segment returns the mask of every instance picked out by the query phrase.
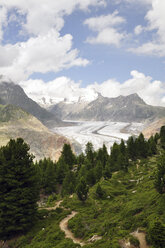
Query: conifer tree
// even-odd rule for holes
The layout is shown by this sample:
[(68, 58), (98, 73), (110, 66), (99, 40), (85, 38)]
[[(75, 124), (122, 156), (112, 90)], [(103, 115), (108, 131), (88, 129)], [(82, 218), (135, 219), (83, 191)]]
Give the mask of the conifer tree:
[(97, 197), (102, 199), (105, 195), (105, 193), (101, 187), (100, 184), (98, 184), (96, 189), (96, 193)]
[(153, 155), (157, 153), (157, 148), (155, 140), (153, 136), (151, 136), (148, 141), (148, 153), (149, 155)]
[(141, 132), (140, 134), (136, 140), (137, 152), (138, 157), (146, 158), (148, 154), (148, 146), (147, 142), (144, 138), (144, 136)]
[(64, 144), (63, 149), (61, 154), (61, 158), (62, 158), (65, 164), (69, 165), (69, 169), (72, 169), (73, 166), (76, 161), (76, 158), (72, 151), (70, 144)]
[(109, 179), (113, 176), (112, 175), (109, 164), (107, 163), (103, 171), (103, 175), (105, 179)]
[(165, 126), (162, 126), (160, 132), (160, 143), (163, 149), (165, 149)]
[(123, 139), (122, 138), (120, 145), (120, 151), (125, 157), (126, 153), (126, 147)]
[(69, 169), (68, 166), (68, 164), (66, 164), (64, 158), (61, 156), (58, 161), (57, 164), (57, 171), (56, 178), (58, 183), (61, 184), (62, 184), (65, 177)]
[(165, 225), (164, 225), (160, 222), (162, 221), (156, 220), (151, 223), (150, 224), (148, 231), (147, 236), (148, 241), (157, 248), (164, 248), (165, 246)]
[(165, 193), (165, 152), (161, 157), (159, 162), (157, 166), (157, 170), (155, 174), (155, 182), (154, 182), (156, 190), (161, 194)]
[(94, 158), (94, 153), (93, 144), (90, 142), (89, 141), (86, 145), (86, 147), (85, 151), (86, 157), (91, 163), (93, 166)]
[(88, 191), (89, 189), (86, 183), (84, 178), (82, 177), (80, 180), (79, 184), (78, 184), (76, 192), (79, 199), (80, 200), (83, 202), (85, 202), (87, 198), (88, 194)]
[(131, 160), (135, 160), (137, 155), (137, 149), (135, 141), (132, 135), (127, 141), (127, 148), (128, 156)]
[(32, 162), (33, 156), (29, 152), (29, 147), (20, 137), (16, 140), (10, 140), (8, 144), (0, 149), (0, 240), (4, 240), (9, 238), (22, 232), (28, 230), (33, 223), (34, 222), (37, 210), (38, 191), (36, 185), (35, 170)]
[(70, 171), (69, 170), (65, 177), (63, 182), (62, 189), (62, 195), (65, 195), (74, 193), (75, 191), (76, 180), (74, 172)]
[(49, 194), (56, 191), (56, 183), (57, 185), (56, 176), (56, 166), (54, 162), (49, 158), (45, 158), (43, 159), (42, 159), (38, 162), (35, 163), (35, 168), (37, 172), (37, 176), (39, 180), (40, 184), (40, 189), (43, 189), (47, 195), (48, 194)]
[(96, 181), (99, 181), (101, 179), (103, 171), (103, 167), (101, 161), (98, 161), (95, 168), (95, 175)]

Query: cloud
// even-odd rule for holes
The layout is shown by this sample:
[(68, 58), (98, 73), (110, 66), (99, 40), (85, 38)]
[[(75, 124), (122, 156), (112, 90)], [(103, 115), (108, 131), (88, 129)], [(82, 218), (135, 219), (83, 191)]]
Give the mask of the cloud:
[(165, 106), (164, 98), (165, 92), (165, 85), (163, 82), (155, 80), (153, 81), (151, 77), (147, 76), (144, 75), (144, 74), (137, 71), (131, 71), (131, 78), (127, 80), (123, 83), (122, 84), (114, 80), (108, 80), (102, 83), (103, 84), (94, 83), (96, 84), (89, 86), (100, 92), (103, 96), (108, 97), (116, 97), (120, 95), (124, 95), (125, 96), (133, 93), (137, 93), (147, 104)]
[(26, 93), (35, 100), (41, 99), (42, 97), (51, 98), (57, 98), (62, 100), (64, 98), (68, 98), (78, 100), (81, 96), (83, 99), (94, 100), (96, 96), (96, 92), (100, 92), (103, 96), (108, 97), (116, 97), (120, 95), (124, 95), (124, 96), (135, 93), (138, 93), (141, 98), (148, 104), (157, 106), (157, 105), (165, 107), (165, 85), (162, 81), (152, 80), (151, 76), (146, 76), (142, 73), (136, 71), (131, 71), (131, 78), (122, 83), (119, 82), (113, 79), (110, 79), (99, 84), (96, 82), (93, 84), (89, 85), (85, 88), (82, 88), (80, 83), (77, 83), (70, 79), (65, 77), (61, 77), (47, 83), (45, 83), (41, 80), (30, 80), (21, 82), (21, 86), (24, 88)]
[(150, 3), (150, 7), (146, 14), (145, 18), (147, 22), (147, 26), (146, 27), (138, 26), (135, 28), (135, 34), (141, 33), (141, 31), (145, 29), (145, 31), (153, 34), (151, 39), (144, 43), (138, 47), (130, 48), (129, 51), (139, 54), (152, 55), (160, 57), (165, 56), (165, 14), (164, 16), (165, 10), (165, 1), (159, 0), (148, 0), (147, 3)]
[(0, 42), (3, 38), (3, 26), (7, 25), (6, 24), (7, 18), (7, 12), (6, 8), (0, 6)]
[(3, 40), (4, 31), (3, 26), (7, 26), (13, 22), (17, 22), (19, 25), (18, 29), (19, 35), (25, 35), (26, 42), (18, 42), (15, 44), (0, 45), (0, 50), (1, 54), (0, 61), (0, 74), (7, 75), (14, 81), (25, 80), (32, 74), (36, 72), (42, 73), (53, 72), (58, 72), (64, 69), (67, 69), (74, 66), (86, 66), (89, 62), (88, 60), (79, 57), (79, 51), (72, 48), (73, 44), (73, 38), (69, 33), (61, 37), (60, 32), (64, 25), (64, 16), (72, 14), (73, 11), (78, 9), (82, 11), (89, 11), (91, 6), (106, 6), (106, 0), (62, 0), (58, 1), (50, 0), (44, 1), (46, 0), (7, 0), (1, 0), (0, 5), (0, 41)]
[(69, 100), (70, 101), (78, 101), (80, 97), (83, 97), (83, 99), (94, 100), (97, 95), (93, 89), (86, 88), (82, 88), (80, 87), (80, 83), (77, 83), (70, 79), (66, 77), (59, 77), (52, 81), (45, 83), (41, 80), (33, 80), (31, 79), (27, 81), (24, 81), (20, 82), (20, 84), (28, 95), (30, 97), (34, 100), (39, 101), (43, 98), (49, 103), (55, 99), (57, 101), (61, 101), (65, 99), (65, 98)]
[(132, 48), (130, 48), (127, 50), (137, 54), (150, 55), (156, 56), (159, 57), (164, 57), (165, 55), (165, 44), (158, 42), (158, 43), (154, 41), (149, 42), (145, 43), (138, 47)]
[(94, 44), (101, 44), (114, 45), (119, 46), (122, 39), (123, 39), (127, 36), (124, 33), (119, 30), (119, 25), (125, 23), (125, 19), (123, 17), (119, 16), (117, 11), (116, 11), (111, 14), (107, 15), (103, 15), (98, 17), (89, 18), (84, 21), (84, 24), (88, 26), (91, 30), (97, 33), (97, 36), (93, 37), (88, 37), (86, 41), (89, 43)]
[(134, 30), (135, 35), (137, 35), (141, 34), (144, 29), (141, 25), (137, 25)]
[(57, 31), (51, 30), (46, 35), (40, 36), (34, 38), (30, 38), (27, 42), (23, 42), (12, 45), (0, 46), (0, 51), (2, 51), (2, 55), (0, 59), (0, 74), (7, 75), (13, 80), (16, 81), (26, 79), (33, 73), (38, 72), (42, 73), (53, 72), (57, 72), (69, 68), (73, 66), (86, 66), (89, 62), (89, 61), (78, 56), (78, 49), (72, 49), (72, 36), (68, 34), (62, 37), (61, 37)]
[(45, 3), (45, 0), (39, 0), (41, 1), (33, 0), (6, 0), (1, 0), (0, 6), (2, 6), (8, 10), (10, 10), (14, 8), (18, 10), (18, 11), (26, 16), (26, 20), (23, 26), (23, 27), (28, 33), (36, 35), (43, 34), (47, 33), (52, 28), (56, 30), (56, 31), (60, 31), (64, 25), (64, 21), (63, 17), (66, 15), (70, 15), (75, 9), (80, 9), (86, 11), (87, 11), (90, 6), (105, 6), (106, 1), (102, 0), (66, 0), (55, 1), (53, 0), (47, 0)]

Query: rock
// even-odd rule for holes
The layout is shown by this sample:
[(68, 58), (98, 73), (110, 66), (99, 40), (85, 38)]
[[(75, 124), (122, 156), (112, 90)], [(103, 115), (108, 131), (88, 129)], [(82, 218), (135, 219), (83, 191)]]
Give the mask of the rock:
[(97, 235), (95, 235), (88, 240), (90, 242), (94, 242), (102, 239), (102, 237)]

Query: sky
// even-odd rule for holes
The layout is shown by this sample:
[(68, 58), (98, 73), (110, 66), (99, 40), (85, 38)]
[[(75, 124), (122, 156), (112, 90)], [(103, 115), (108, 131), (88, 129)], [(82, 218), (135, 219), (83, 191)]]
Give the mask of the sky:
[(137, 93), (149, 104), (154, 105), (165, 106), (165, 0), (47, 0), (0, 0), (0, 75), (22, 86), (27, 94), (35, 99), (45, 95), (51, 97), (63, 97), (86, 94), (92, 91), (96, 91), (107, 97), (116, 97), (120, 95), (128, 95), (133, 93)]

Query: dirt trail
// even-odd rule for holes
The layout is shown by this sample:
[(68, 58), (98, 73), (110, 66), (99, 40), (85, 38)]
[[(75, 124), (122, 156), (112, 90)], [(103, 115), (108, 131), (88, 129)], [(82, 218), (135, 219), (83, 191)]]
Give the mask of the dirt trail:
[(72, 239), (73, 242), (81, 245), (82, 246), (86, 245), (85, 244), (85, 243), (81, 241), (83, 240), (74, 237), (73, 233), (68, 229), (68, 221), (74, 217), (77, 213), (78, 212), (72, 211), (73, 212), (61, 221), (59, 227), (60, 225), (61, 230), (65, 233), (65, 237), (68, 238)]
[(149, 248), (149, 246), (147, 245), (145, 237), (147, 235), (143, 232), (139, 232), (137, 231), (133, 233), (133, 237), (134, 235), (137, 239), (138, 237), (138, 239), (140, 243), (140, 248)]
[[(85, 244), (81, 239), (75, 238), (73, 233), (69, 230), (68, 225), (68, 221), (72, 218), (78, 213), (74, 211), (72, 211), (72, 213), (62, 220), (59, 225), (61, 230), (65, 233), (65, 238), (69, 238), (72, 239), (73, 242), (82, 245), (80, 246), (84, 246)], [(57, 201), (54, 207), (43, 208), (41, 209), (45, 209), (49, 211), (54, 210), (56, 210), (59, 206), (60, 208), (60, 204), (64, 201), (62, 200), (58, 201)], [(63, 208), (62, 206), (61, 208)]]
[(49, 207), (47, 208), (43, 207), (45, 208), (41, 208), (39, 209), (44, 209), (49, 211), (54, 210), (56, 210), (59, 206), (60, 208), (60, 204), (64, 201), (62, 200), (58, 201), (57, 201), (54, 207)]

